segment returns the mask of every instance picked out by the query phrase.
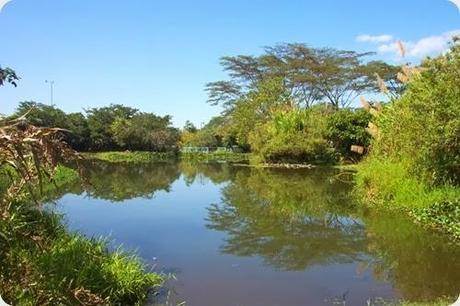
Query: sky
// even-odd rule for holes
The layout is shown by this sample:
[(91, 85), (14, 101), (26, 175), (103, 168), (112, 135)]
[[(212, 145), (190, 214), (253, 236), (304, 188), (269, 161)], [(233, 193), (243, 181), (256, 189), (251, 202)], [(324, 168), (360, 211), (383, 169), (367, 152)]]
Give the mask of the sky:
[(54, 104), (67, 112), (78, 112), (91, 107), (107, 106), (111, 103), (119, 103), (161, 115), (172, 114), (174, 126), (181, 127), (187, 119), (199, 126), (220, 112), (219, 107), (207, 105), (205, 83), (227, 78), (219, 63), (219, 58), (228, 55), (249, 54), (256, 55), (261, 53), (263, 47), (283, 42), (302, 42), (314, 47), (329, 47), (360, 51), (376, 51), (376, 58), (397, 63), (400, 59), (395, 45), (399, 39), (407, 46), (407, 60), (417, 62), (425, 56), (443, 53), (452, 35), (460, 34), (460, 10), (448, 0), (209, 0), (128, 0), (11, 0), (0, 10), (0, 66), (13, 68), (21, 78), (17, 88), (8, 85), (0, 88), (0, 113), (8, 114), (14, 111), (19, 101), (31, 100), (50, 104), (50, 84), (44, 80), (54, 80)]

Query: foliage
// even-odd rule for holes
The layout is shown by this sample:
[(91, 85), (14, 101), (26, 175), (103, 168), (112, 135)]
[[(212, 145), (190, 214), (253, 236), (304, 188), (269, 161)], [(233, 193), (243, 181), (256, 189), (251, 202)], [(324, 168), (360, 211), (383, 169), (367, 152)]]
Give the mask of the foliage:
[(90, 130), (90, 136), (92, 141), (91, 148), (93, 150), (110, 150), (119, 148), (116, 142), (113, 138), (113, 125), (116, 120), (126, 120), (131, 118), (137, 113), (137, 109), (117, 104), (113, 104), (107, 107), (86, 109), (87, 115), (88, 126)]
[[(79, 288), (74, 291), (74, 299), (81, 300), (80, 295), (105, 301), (106, 304), (116, 305), (120, 303), (141, 305), (140, 301), (146, 300), (149, 289), (162, 283), (162, 279), (158, 275), (144, 272), (145, 267), (134, 257), (118, 251), (109, 254), (105, 241), (90, 240), (77, 236), (65, 236), (56, 241), (49, 251), (38, 259), (38, 268), (47, 278), (43, 289), (49, 293), (51, 303), (66, 302), (67, 298), (62, 301), (61, 293), (69, 290), (66, 279), (72, 279), (72, 288)], [(100, 293), (99, 297), (88, 293)]]
[(111, 126), (112, 134), (113, 139), (118, 146), (123, 149), (134, 150), (143, 150), (159, 152), (173, 151), (177, 150), (176, 145), (179, 139), (179, 131), (171, 126), (171, 116), (160, 117), (150, 113), (136, 113), (129, 118), (117, 117), (113, 122)]
[(375, 123), (379, 130), (379, 135), (373, 142), (373, 155), (389, 158), (408, 159), (411, 163), (410, 167), (413, 174), (430, 184), (438, 184), (451, 183), (457, 186), (460, 182), (460, 108), (458, 104), (460, 97), (460, 88), (458, 84), (458, 72), (460, 68), (460, 45), (454, 44), (449, 52), (436, 58), (425, 60), (419, 72), (412, 77), (407, 86), (407, 90), (401, 98), (391, 103), (386, 107), (381, 115), (376, 118)]
[(19, 78), (14, 70), (10, 68), (1, 68), (0, 66), (0, 86), (2, 86), (6, 83), (8, 83), (14, 86), (15, 88), (17, 85), (17, 80), (18, 82), (20, 78)]
[(67, 116), (65, 112), (53, 106), (48, 105), (31, 101), (24, 101), (19, 103), (16, 112), (16, 118), (27, 114), (27, 119), (32, 125), (40, 127), (55, 127), (64, 129), (68, 127), (67, 122)]
[(26, 101), (20, 103), (13, 117), (17, 118), (27, 114), (28, 121), (35, 126), (44, 127), (57, 127), (62, 129), (59, 133), (60, 138), (66, 142), (74, 149), (79, 151), (102, 150), (119, 150), (123, 149), (164, 152), (177, 150), (179, 135), (179, 131), (171, 126), (171, 116), (160, 117), (152, 113), (142, 113), (133, 108), (116, 104), (105, 107), (88, 109), (86, 116), (81, 113), (67, 113), (55, 107), (31, 101)]
[(357, 190), (364, 202), (386, 207), (413, 211), (412, 216), (421, 223), (448, 233), (454, 238), (458, 236), (458, 222), (456, 222), (460, 196), (460, 109), (458, 105), (460, 94), (458, 83), (458, 72), (460, 68), (460, 45), (454, 40), (450, 51), (435, 58), (427, 58), (420, 67), (414, 68), (403, 66), (403, 73), (398, 77), (405, 81), (407, 89), (401, 97), (393, 100), (378, 111), (373, 110), (374, 118), (368, 129), (374, 136), (371, 145), (371, 153), (358, 168), (357, 179)]
[[(229, 138), (233, 137), (239, 147), (255, 152), (255, 162), (293, 162), (334, 163), (340, 154), (343, 159), (357, 160), (360, 156), (350, 151), (352, 145), (368, 146), (370, 137), (365, 131), (371, 116), (363, 111), (340, 110), (350, 104), (360, 93), (376, 91), (383, 83), (391, 88), (390, 92), (397, 97), (405, 88), (396, 76), (400, 68), (378, 61), (364, 62), (364, 58), (370, 54), (324, 48), (319, 50), (302, 44), (283, 44), (265, 49), (265, 53), (259, 57), (249, 56), (223, 57), (221, 63), (229, 73), (232, 80), (209, 83), (207, 87), (211, 104), (223, 104), (225, 110), (222, 116), (227, 118), (225, 126), (221, 131)], [(290, 129), (278, 130), (279, 125), (276, 121), (293, 121), (303, 122), (299, 114), (308, 109), (314, 109), (315, 115), (310, 115), (308, 131), (294, 126)]]
[(196, 133), (198, 129), (195, 126), (191, 121), (187, 120), (184, 125), (184, 126), (183, 130), (189, 133)]
[(60, 133), (61, 138), (69, 144), (73, 148), (77, 150), (86, 150), (90, 147), (89, 128), (86, 119), (81, 113), (73, 113), (67, 114), (54, 106), (51, 106), (44, 104), (31, 101), (23, 101), (25, 102), (20, 102), (15, 114), (14, 117), (19, 117), (27, 114), (27, 120), (35, 126), (44, 127), (57, 127), (65, 130)]
[(225, 108), (230, 109), (244, 96), (256, 88), (258, 83), (266, 79), (274, 78), (281, 78), (289, 92), (292, 100), (298, 107), (308, 107), (326, 101), (335, 108), (348, 106), (358, 95), (364, 92), (378, 90), (378, 83), (375, 73), (384, 75), (385, 81), (397, 89), (399, 82), (396, 77), (397, 70), (400, 68), (376, 61), (365, 63), (363, 59), (372, 53), (359, 53), (352, 51), (338, 50), (330, 48), (312, 48), (304, 44), (296, 43), (287, 43), (265, 48), (264, 53), (258, 57), (245, 55), (233, 56), (228, 56), (221, 58), (221, 64), (231, 77), (231, 81), (220, 81), (208, 83), (206, 87), (209, 95), (209, 102), (213, 104), (222, 104)]
[(327, 139), (332, 142), (333, 145), (337, 152), (340, 153), (343, 158), (351, 160), (360, 159), (361, 155), (356, 154), (350, 150), (352, 145), (358, 145), (366, 148), (370, 145), (371, 137), (369, 133), (366, 130), (371, 119), (371, 115), (367, 112), (361, 109), (354, 110), (352, 109), (341, 109), (331, 114), (327, 120)]
[(91, 146), (90, 131), (87, 120), (83, 114), (79, 113), (71, 113), (66, 115), (66, 121), (67, 125), (66, 127), (70, 132), (65, 134), (64, 140), (74, 149), (78, 151), (84, 151), (88, 150)]
[(420, 210), (416, 210), (412, 213), (417, 221), (425, 225), (436, 229), (442, 231), (446, 232), (456, 239), (460, 241), (460, 197), (452, 201), (438, 202), (427, 208)]
[(194, 132), (191, 132), (186, 130), (182, 131), (180, 143), (182, 147), (192, 146), (193, 147), (208, 147), (213, 148), (225, 146), (227, 147), (236, 145), (236, 140), (234, 134), (234, 132), (230, 130), (229, 123), (230, 117), (223, 115), (214, 117), (204, 126), (200, 129)]
[(257, 158), (264, 162), (275, 163), (282, 163), (286, 162), (297, 163), (334, 163), (337, 158), (335, 151), (328, 142), (325, 136), (327, 121), (322, 109), (316, 109), (280, 111), (275, 113), (272, 120), (264, 124), (258, 124), (254, 132), (250, 134), (250, 143), (254, 153)]
[(248, 162), (251, 154), (245, 153), (237, 153), (233, 152), (221, 151), (217, 150), (217, 151), (209, 153), (205, 153), (193, 152), (189, 153), (183, 152), (180, 155), (180, 159), (185, 161), (196, 162), (222, 162), (222, 161), (235, 163), (236, 162)]
[(63, 226), (59, 217), (50, 213), (41, 213), (25, 204), (19, 204), (12, 209), (12, 219), (0, 224), (1, 233), (8, 233), (9, 240), (7, 246), (3, 243), (0, 255), (0, 262), (2, 266), (0, 273), (0, 286), (3, 298), (11, 304), (26, 305), (116, 305), (123, 304), (138, 305), (145, 299), (149, 289), (160, 285), (163, 281), (159, 275), (151, 273), (145, 273), (145, 267), (133, 256), (119, 251), (109, 252), (105, 242), (87, 239), (81, 236), (68, 234)]
[(428, 302), (413, 302), (401, 301), (395, 304), (387, 304), (385, 305), (391, 306), (395, 305), (404, 306), (442, 306), (451, 305), (455, 302), (455, 298), (442, 297), (434, 301)]
[(257, 125), (265, 123), (271, 119), (276, 109), (290, 107), (291, 103), (286, 93), (286, 90), (281, 79), (277, 78), (263, 80), (258, 84), (256, 89), (243, 98), (236, 102), (233, 110), (230, 115), (231, 125), (231, 129), (236, 137), (236, 141), (242, 146), (246, 146), (250, 145), (249, 138), (250, 133), (255, 130)]
[(111, 152), (83, 153), (87, 159), (93, 159), (105, 161), (115, 163), (123, 162), (138, 163), (149, 163), (161, 161), (166, 161), (173, 160), (177, 157), (175, 153), (146, 152), (138, 151), (131, 152), (129, 151), (118, 152), (115, 151)]

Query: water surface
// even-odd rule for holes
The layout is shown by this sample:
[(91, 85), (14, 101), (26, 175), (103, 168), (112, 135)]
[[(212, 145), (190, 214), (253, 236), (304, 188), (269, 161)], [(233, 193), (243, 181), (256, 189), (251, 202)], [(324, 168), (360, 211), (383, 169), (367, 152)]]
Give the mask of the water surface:
[(456, 295), (460, 290), (460, 248), (450, 244), (443, 238), (427, 232), (399, 216), (367, 213), (357, 208), (350, 196), (350, 174), (336, 170), (319, 169), (280, 170), (254, 169), (223, 164), (160, 163), (156, 164), (111, 164), (98, 162), (88, 165), (91, 187), (81, 188), (78, 184), (66, 186), (58, 197), (56, 209), (63, 213), (70, 229), (91, 236), (110, 236), (113, 245), (121, 244), (128, 249), (135, 249), (146, 263), (165, 273), (173, 273), (177, 279), (169, 282), (168, 304), (173, 305), (183, 301), (192, 306), (268, 306), (333, 305), (339, 303), (349, 305), (366, 305), (368, 300), (377, 305), (383, 300), (404, 299), (412, 301), (430, 300), (445, 295)]

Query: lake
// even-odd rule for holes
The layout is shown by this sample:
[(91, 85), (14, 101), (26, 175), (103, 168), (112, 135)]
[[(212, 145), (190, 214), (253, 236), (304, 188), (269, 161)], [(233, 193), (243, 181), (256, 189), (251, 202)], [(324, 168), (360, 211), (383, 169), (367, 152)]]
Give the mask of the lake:
[(89, 236), (109, 236), (112, 246), (123, 245), (124, 249), (135, 250), (146, 263), (155, 270), (174, 275), (158, 299), (162, 304), (175, 305), (183, 301), (192, 306), (234, 306), (367, 305), (368, 301), (374, 305), (400, 298), (411, 301), (431, 300), (444, 295), (457, 295), (460, 291), (460, 249), (443, 238), (420, 228), (400, 216), (367, 211), (357, 205), (350, 194), (352, 177), (350, 172), (331, 169), (259, 169), (219, 163), (207, 164), (172, 162), (149, 164), (114, 164), (92, 161), (86, 168), (92, 185), (82, 188), (79, 183), (66, 186), (57, 194), (55, 210), (63, 214), (69, 228)]

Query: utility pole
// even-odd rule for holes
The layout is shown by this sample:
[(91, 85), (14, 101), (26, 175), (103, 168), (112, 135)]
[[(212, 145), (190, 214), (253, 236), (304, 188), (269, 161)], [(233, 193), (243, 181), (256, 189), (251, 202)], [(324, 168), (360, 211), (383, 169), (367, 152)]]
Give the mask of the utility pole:
[(45, 83), (49, 83), (50, 85), (50, 106), (54, 106), (53, 96), (54, 92), (54, 80), (45, 80)]

